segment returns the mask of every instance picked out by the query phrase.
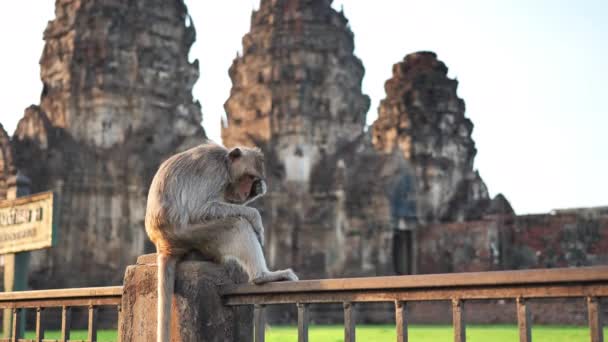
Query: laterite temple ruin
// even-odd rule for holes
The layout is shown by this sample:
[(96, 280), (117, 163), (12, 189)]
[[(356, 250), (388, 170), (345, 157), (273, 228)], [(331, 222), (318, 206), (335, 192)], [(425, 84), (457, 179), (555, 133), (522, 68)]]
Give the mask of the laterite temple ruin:
[(59, 238), (56, 248), (32, 253), (30, 283), (32, 288), (104, 285), (121, 283), (125, 267), (143, 253), (146, 239), (143, 222), (148, 186), (160, 162), (177, 151), (199, 144), (205, 140), (200, 104), (192, 98), (192, 88), (198, 77), (198, 62), (190, 63), (187, 56), (195, 37), (195, 27), (186, 25), (187, 9), (181, 1), (145, 3), (136, 0), (113, 2), (95, 0), (91, 1), (57, 1), (55, 10), (56, 18), (49, 23), (44, 33), (45, 45), (40, 61), (43, 86), (40, 103), (27, 108), (12, 137), (12, 150), (7, 146), (6, 132), (0, 134), (5, 174), (17, 170), (32, 179), (32, 192), (53, 190), (59, 198)]
[(378, 119), (371, 128), (371, 134), (365, 131), (365, 118), (370, 99), (360, 91), (364, 71), (361, 61), (354, 54), (353, 34), (343, 14), (333, 9), (330, 1), (262, 1), (260, 7), (252, 16), (251, 30), (243, 37), (243, 55), (235, 59), (230, 70), (233, 87), (226, 105), (227, 125), (222, 132), (224, 143), (228, 146), (239, 144), (262, 146), (271, 159), (272, 189), (261, 205), (266, 222), (270, 222), (268, 252), (270, 263), (280, 267), (295, 264), (309, 277), (389, 274), (396, 271), (406, 273), (415, 272), (415, 233), (420, 224), (477, 219), (492, 210), (487, 188), (472, 165), (476, 151), (471, 135), (473, 124), (464, 116), (464, 101), (456, 95), (457, 81), (447, 78), (447, 67), (430, 52), (413, 53), (393, 67), (393, 77), (386, 82), (387, 97), (382, 102)]
[[(227, 118), (222, 129), (223, 144), (259, 146), (266, 153), (269, 193), (257, 203), (266, 225), (266, 254), (271, 268), (293, 267), (304, 279), (316, 278), (469, 271), (608, 264), (608, 208), (558, 210), (550, 214), (517, 216), (503, 194), (491, 198), (479, 171), (473, 169), (477, 148), (472, 138), (473, 124), (465, 115), (465, 102), (457, 95), (458, 81), (448, 77), (448, 67), (432, 52), (413, 52), (392, 66), (392, 76), (385, 84), (386, 96), (380, 103), (377, 120), (368, 128), (365, 123), (371, 100), (360, 89), (365, 70), (362, 62), (354, 53), (354, 35), (343, 12), (333, 9), (331, 0), (263, 0), (252, 14), (250, 31), (243, 36), (242, 53), (235, 58), (228, 72), (233, 85), (225, 103)], [(159, 164), (170, 155), (206, 141), (200, 105), (192, 96), (192, 88), (199, 76), (198, 61), (188, 62), (188, 53), (196, 35), (184, 1), (159, 2), (90, 0), (86, 1), (56, 1), (56, 16), (44, 32), (45, 45), (40, 61), (43, 87), (39, 104), (28, 107), (12, 136), (0, 126), (0, 198), (6, 197), (7, 178), (19, 172), (32, 179), (32, 192), (53, 190), (59, 198), (59, 240), (56, 248), (33, 252), (29, 287), (33, 289), (121, 284), (125, 267), (134, 262), (137, 256), (150, 251), (143, 224), (148, 185)]]

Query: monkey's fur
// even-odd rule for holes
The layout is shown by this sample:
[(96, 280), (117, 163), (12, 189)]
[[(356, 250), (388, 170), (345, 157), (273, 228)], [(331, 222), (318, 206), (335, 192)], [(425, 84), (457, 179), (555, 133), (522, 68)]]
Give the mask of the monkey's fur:
[(299, 279), (291, 269), (272, 272), (268, 270), (262, 250), (264, 230), (259, 212), (254, 208), (244, 206), (266, 192), (265, 174), (263, 155), (259, 150), (241, 147), (230, 150), (212, 143), (207, 143), (170, 157), (161, 164), (151, 184), (148, 196), (145, 220), (146, 233), (157, 248), (158, 286), (157, 342), (169, 342), (171, 302), (174, 289), (176, 262), (187, 252), (197, 250), (218, 263), (232, 259), (236, 260), (246, 271), (251, 282), (258, 284), (274, 281)]

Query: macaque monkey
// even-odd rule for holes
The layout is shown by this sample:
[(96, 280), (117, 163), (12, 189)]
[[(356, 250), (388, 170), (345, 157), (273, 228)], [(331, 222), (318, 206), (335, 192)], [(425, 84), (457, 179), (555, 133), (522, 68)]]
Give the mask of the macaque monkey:
[(255, 209), (244, 205), (265, 194), (266, 189), (263, 153), (257, 149), (237, 147), (230, 150), (212, 143), (206, 143), (171, 157), (161, 164), (152, 181), (148, 195), (145, 219), (146, 232), (157, 248), (158, 282), (157, 342), (166, 342), (170, 340), (170, 317), (172, 296), (174, 291), (175, 271), (178, 260), (187, 252), (197, 250), (207, 257), (219, 263), (232, 259), (237, 261), (248, 275), (249, 281), (256, 284), (284, 280), (299, 280), (293, 271), (289, 269), (272, 272), (268, 270), (262, 249), (264, 241), (264, 230), (259, 212)]

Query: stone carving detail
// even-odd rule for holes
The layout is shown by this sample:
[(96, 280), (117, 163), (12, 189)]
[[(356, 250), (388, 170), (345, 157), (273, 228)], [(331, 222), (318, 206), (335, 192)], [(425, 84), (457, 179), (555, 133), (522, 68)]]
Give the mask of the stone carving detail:
[[(403, 61), (393, 66), (393, 77), (386, 82), (385, 87), (387, 97), (380, 104), (378, 118), (372, 126), (372, 138), (374, 146), (381, 152), (390, 153), (396, 150), (406, 159), (410, 161), (415, 171), (417, 214), (420, 223), (429, 223), (443, 221), (460, 221), (477, 218), (484, 214), (490, 205), (488, 190), (478, 172), (472, 169), (476, 152), (475, 144), (471, 136), (473, 124), (465, 115), (465, 103), (457, 94), (458, 81), (447, 77), (448, 68), (431, 52), (418, 52), (406, 56)], [(506, 207), (511, 208), (507, 201)], [(498, 200), (503, 201), (502, 195)]]
[(45, 45), (40, 62), (43, 85), (40, 105), (27, 108), (13, 136), (17, 168), (32, 178), (32, 192), (54, 190), (59, 198), (58, 246), (51, 250), (35, 252), (32, 257), (31, 287), (38, 288), (120, 284), (124, 267), (144, 252), (145, 236), (143, 222), (147, 188), (152, 175), (162, 160), (171, 154), (204, 141), (205, 134), (201, 126), (202, 116), (199, 103), (192, 98), (192, 87), (198, 77), (198, 62), (189, 63), (187, 55), (196, 35), (183, 1), (157, 2), (92, 0), (88, 1), (57, 1), (56, 18), (48, 24), (44, 34)]

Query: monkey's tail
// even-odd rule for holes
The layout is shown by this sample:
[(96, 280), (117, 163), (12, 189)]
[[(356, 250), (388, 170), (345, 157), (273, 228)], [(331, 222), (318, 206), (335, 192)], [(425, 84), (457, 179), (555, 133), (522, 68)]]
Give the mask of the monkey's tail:
[(158, 285), (157, 336), (157, 342), (170, 342), (171, 318), (171, 311), (173, 292), (174, 294), (175, 276), (176, 264), (177, 260), (175, 256), (160, 253), (157, 255), (158, 275)]

